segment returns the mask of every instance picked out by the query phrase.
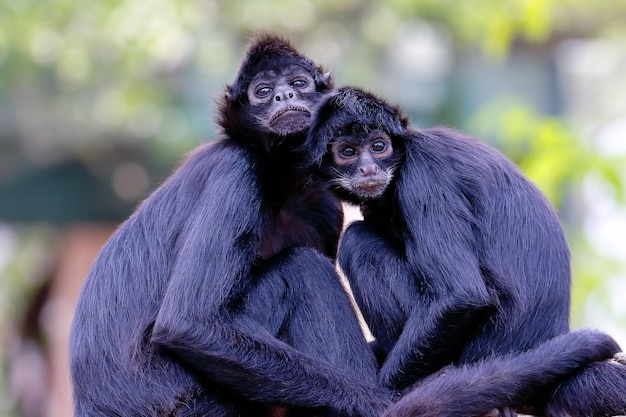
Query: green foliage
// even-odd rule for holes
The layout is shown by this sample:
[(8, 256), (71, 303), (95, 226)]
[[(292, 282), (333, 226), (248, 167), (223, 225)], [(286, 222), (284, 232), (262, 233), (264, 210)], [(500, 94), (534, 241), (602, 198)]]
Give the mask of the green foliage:
[[(506, 0), (469, 0), (461, 2), (446, 0), (393, 0), (383, 3), (369, 1), (253, 0), (208, 1), (152, 0), (137, 2), (118, 0), (85, 3), (77, 0), (22, 1), (0, 0), (0, 15), (0, 92), (11, 99), (19, 120), (26, 119), (34, 112), (38, 121), (31, 128), (42, 134), (52, 132), (51, 152), (57, 144), (79, 155), (87, 147), (106, 148), (113, 137), (129, 136), (139, 143), (158, 148), (154, 154), (181, 152), (197, 143), (190, 133), (200, 130), (204, 136), (213, 134), (213, 125), (207, 121), (216, 106), (205, 97), (215, 97), (232, 75), (246, 37), (258, 30), (279, 31), (298, 41), (306, 36), (305, 49), (328, 60), (328, 65), (354, 83), (373, 83), (377, 76), (377, 65), (384, 57), (384, 51), (402, 35), (405, 25), (415, 19), (432, 22), (448, 30), (457, 42), (457, 48), (471, 48), (475, 45), (494, 57), (504, 57), (515, 38), (542, 43), (555, 32), (584, 29), (589, 33), (607, 31), (611, 27), (603, 24), (626, 10), (626, 1), (622, 0)], [(208, 116), (198, 118), (178, 110), (182, 101), (188, 101), (191, 94), (193, 100), (205, 100)], [(200, 75), (205, 94), (192, 91), (187, 80)]]
[(529, 107), (518, 101), (507, 98), (502, 98), (482, 108), (469, 123), (469, 129), (477, 133), (480, 137), (493, 138), (496, 146), (503, 150), (506, 155), (513, 159), (530, 179), (536, 183), (555, 205), (560, 206), (571, 190), (580, 187), (583, 180), (590, 174), (594, 174), (610, 185), (617, 195), (622, 196), (626, 185), (620, 173), (621, 167), (624, 162), (623, 158), (613, 158), (601, 156), (596, 149), (576, 136), (571, 127), (561, 118), (543, 116), (535, 112)]
[(575, 138), (562, 120), (555, 118), (546, 118), (533, 112), (531, 108), (521, 104), (512, 103), (507, 100), (499, 100), (482, 109), (473, 122), (477, 131), (482, 135), (496, 138), (496, 145), (500, 148), (519, 165), (526, 175), (540, 187), (557, 206), (561, 204), (569, 181), (579, 180), (589, 168), (589, 156), (582, 143)]

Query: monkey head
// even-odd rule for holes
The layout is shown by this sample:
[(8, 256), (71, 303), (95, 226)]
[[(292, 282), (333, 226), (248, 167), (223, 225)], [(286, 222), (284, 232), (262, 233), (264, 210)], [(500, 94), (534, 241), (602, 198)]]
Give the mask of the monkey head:
[(278, 143), (288, 143), (287, 137), (305, 133), (310, 126), (316, 107), (332, 88), (332, 82), (328, 73), (323, 72), (322, 68), (293, 48), (288, 41), (272, 34), (262, 34), (252, 40), (233, 84), (227, 87), (221, 107), (221, 125), (229, 138), (255, 143), (261, 141), (264, 147), (270, 148)]
[(353, 88), (345, 87), (336, 91), (321, 104), (311, 127), (304, 147), (308, 150), (311, 162), (319, 164), (322, 172), (341, 196), (346, 200), (359, 204), (379, 198), (392, 182), (394, 172), (403, 157), (402, 136), (408, 125), (408, 118), (395, 107), (369, 93)]

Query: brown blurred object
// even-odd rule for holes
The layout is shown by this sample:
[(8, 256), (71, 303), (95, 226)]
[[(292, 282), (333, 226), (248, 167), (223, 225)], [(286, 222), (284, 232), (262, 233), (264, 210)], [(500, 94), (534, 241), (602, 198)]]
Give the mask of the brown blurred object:
[[(68, 365), (68, 341), (73, 313), (82, 284), (98, 252), (114, 230), (115, 226), (106, 224), (79, 223), (68, 227), (63, 231), (59, 242), (56, 262), (45, 298), (38, 309), (38, 324), (43, 332), (46, 349), (43, 363), (36, 361), (37, 355), (27, 348), (30, 344), (27, 342), (22, 344), (21, 351), (15, 354), (20, 365), (13, 373), (13, 382), (19, 382), (15, 393), (19, 399), (20, 407), (25, 416), (58, 417), (68, 417), (73, 415), (70, 379)], [(32, 403), (34, 399), (41, 401), (39, 405)], [(45, 390), (35, 394), (37, 388)]]

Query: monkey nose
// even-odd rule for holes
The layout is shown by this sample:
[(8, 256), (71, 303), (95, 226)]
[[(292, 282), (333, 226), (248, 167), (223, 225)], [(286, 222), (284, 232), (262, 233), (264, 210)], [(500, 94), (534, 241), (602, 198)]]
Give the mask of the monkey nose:
[(361, 171), (364, 176), (368, 176), (375, 175), (377, 172), (377, 168), (375, 165), (371, 165), (371, 166), (360, 167), (360, 169)]
[(291, 91), (287, 92), (278, 92), (275, 96), (275, 101), (278, 102), (284, 99), (288, 99), (287, 98), (291, 99), (294, 97), (294, 93)]

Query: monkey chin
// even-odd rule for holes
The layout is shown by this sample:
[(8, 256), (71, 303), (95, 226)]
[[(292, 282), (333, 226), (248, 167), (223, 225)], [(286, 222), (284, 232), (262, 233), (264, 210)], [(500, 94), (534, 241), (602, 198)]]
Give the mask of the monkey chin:
[(351, 192), (363, 200), (370, 200), (378, 198), (382, 195), (387, 187), (388, 183), (387, 181), (379, 180), (369, 180), (367, 181), (357, 182), (352, 185)]

